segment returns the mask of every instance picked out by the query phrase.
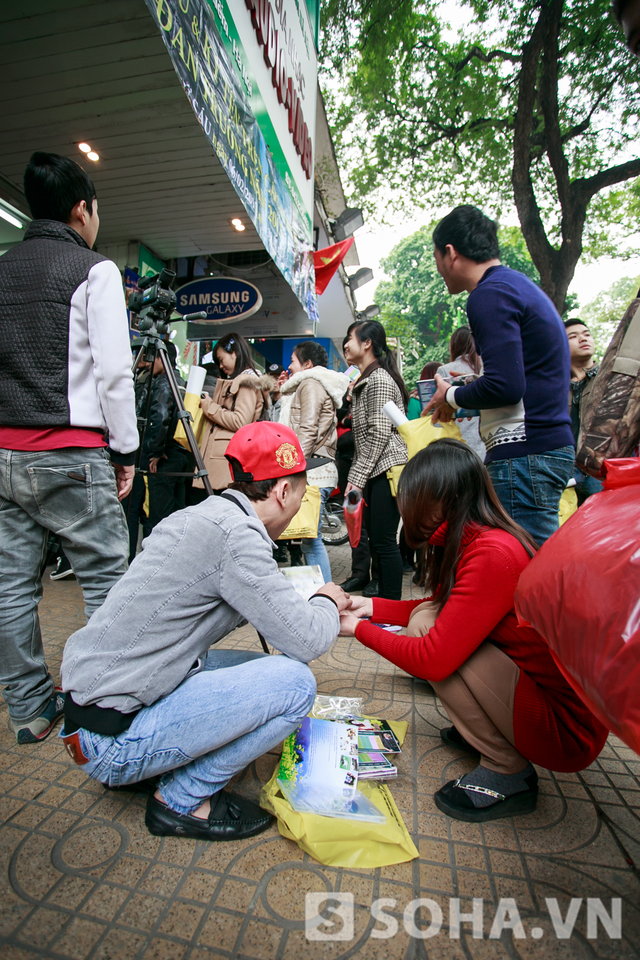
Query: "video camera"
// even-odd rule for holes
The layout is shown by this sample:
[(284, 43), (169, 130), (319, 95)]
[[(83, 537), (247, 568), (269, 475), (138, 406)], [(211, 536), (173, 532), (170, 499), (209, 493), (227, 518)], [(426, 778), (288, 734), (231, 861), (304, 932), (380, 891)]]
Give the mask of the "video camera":
[(149, 331), (157, 325), (159, 333), (163, 334), (167, 332), (170, 317), (176, 307), (176, 295), (170, 288), (176, 277), (175, 272), (165, 268), (158, 274), (143, 277), (138, 280), (138, 290), (131, 293), (128, 300), (128, 308), (139, 316), (139, 332)]

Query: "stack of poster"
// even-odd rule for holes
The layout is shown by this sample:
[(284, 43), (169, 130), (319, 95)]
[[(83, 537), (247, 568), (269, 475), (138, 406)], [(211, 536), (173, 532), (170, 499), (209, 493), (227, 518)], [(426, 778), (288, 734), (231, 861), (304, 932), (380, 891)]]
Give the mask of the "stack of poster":
[(372, 803), (357, 790), (358, 770), (358, 728), (352, 724), (306, 717), (299, 726), (285, 741), (277, 781), (282, 792), (295, 811), (333, 817), (383, 823), (386, 818)]

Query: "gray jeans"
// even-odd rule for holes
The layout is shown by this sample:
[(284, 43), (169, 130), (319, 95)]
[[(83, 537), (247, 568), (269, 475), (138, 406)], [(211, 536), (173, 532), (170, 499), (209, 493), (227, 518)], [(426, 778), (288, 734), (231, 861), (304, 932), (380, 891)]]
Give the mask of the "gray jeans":
[(115, 473), (105, 448), (65, 448), (39, 452), (0, 450), (0, 681), (12, 721), (28, 722), (39, 715), (53, 691), (53, 682), (45, 662), (38, 615), (38, 604), (42, 596), (41, 569), (45, 555), (48, 531), (58, 536), (83, 591), (87, 619), (102, 605), (111, 587), (127, 570), (128, 532), (123, 511), (117, 497)]

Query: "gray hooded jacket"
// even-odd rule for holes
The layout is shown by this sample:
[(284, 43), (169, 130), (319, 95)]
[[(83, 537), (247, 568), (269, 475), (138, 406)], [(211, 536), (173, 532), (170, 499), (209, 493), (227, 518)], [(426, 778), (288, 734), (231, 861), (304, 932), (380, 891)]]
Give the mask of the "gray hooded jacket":
[(176, 512), (157, 526), (126, 574), (111, 590), (104, 604), (92, 617), (87, 625), (68, 638), (61, 667), (63, 688), (79, 706), (94, 705), (129, 713), (151, 704), (173, 691), (187, 676), (199, 669), (210, 646), (247, 621), (256, 627), (267, 642), (292, 659), (308, 663), (326, 652), (339, 632), (339, 614), (332, 600), (321, 596), (305, 601), (280, 573), (272, 554), (272, 542), (247, 497), (233, 490), (223, 497), (211, 497), (198, 505)]

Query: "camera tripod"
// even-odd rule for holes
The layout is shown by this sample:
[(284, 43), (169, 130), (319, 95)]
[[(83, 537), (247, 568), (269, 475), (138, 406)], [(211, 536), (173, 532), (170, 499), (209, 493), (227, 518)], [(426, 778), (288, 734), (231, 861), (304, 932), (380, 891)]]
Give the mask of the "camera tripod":
[(139, 465), (150, 408), (153, 371), (156, 358), (160, 358), (175, 402), (178, 409), (178, 419), (182, 424), (197, 467), (196, 473), (174, 472), (164, 472), (163, 476), (182, 477), (193, 477), (201, 479), (209, 497), (213, 492), (202, 456), (191, 425), (192, 415), (185, 409), (172, 366), (168, 357), (166, 344), (155, 322), (145, 331), (143, 342), (133, 363), (134, 375), (143, 360), (151, 364), (148, 381), (146, 385), (146, 397), (144, 417), (137, 419), (140, 432), (140, 443), (136, 458), (136, 473), (147, 473), (140, 469)]
[[(144, 339), (133, 363), (134, 376), (142, 360), (151, 364), (148, 381), (144, 417), (138, 419), (140, 439), (135, 468), (137, 474), (147, 473), (139, 466), (149, 414), (155, 360), (160, 357), (178, 412), (178, 419), (182, 424), (197, 467), (195, 473), (162, 471), (165, 477), (194, 477), (202, 480), (207, 495), (212, 497), (213, 491), (203, 459), (191, 425), (193, 417), (185, 408), (167, 352), (167, 345), (164, 339), (170, 325), (170, 317), (176, 303), (176, 296), (169, 287), (175, 278), (174, 272), (165, 267), (160, 273), (152, 277), (141, 278), (138, 284), (139, 290), (130, 295), (128, 307), (139, 316), (139, 330)], [(199, 312), (182, 316), (185, 321), (207, 319), (207, 313)], [(264, 638), (258, 631), (258, 635), (263, 651), (267, 654), (271, 653)], [(127, 514), (131, 504), (130, 499)]]

